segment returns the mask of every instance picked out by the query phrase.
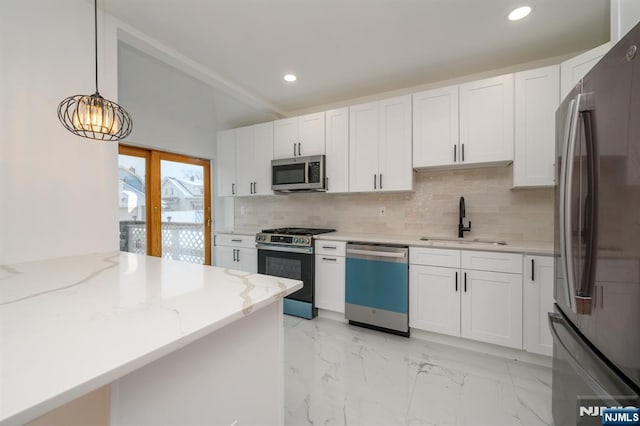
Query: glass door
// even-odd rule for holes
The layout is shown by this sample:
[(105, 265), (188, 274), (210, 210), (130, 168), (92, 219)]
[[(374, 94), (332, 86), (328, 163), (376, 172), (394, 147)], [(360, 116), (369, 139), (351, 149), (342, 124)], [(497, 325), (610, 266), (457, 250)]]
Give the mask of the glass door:
[(160, 199), (161, 253), (164, 258), (202, 264), (210, 264), (209, 246), (207, 237), (210, 233), (210, 204), (208, 195), (208, 162), (162, 153), (160, 157)]
[(211, 208), (210, 185), (210, 164), (208, 160), (199, 159), (163, 152), (120, 145), (119, 150), (119, 206), (120, 228), (120, 250), (130, 252), (201, 264), (211, 265)]
[(142, 254), (147, 254), (149, 233), (147, 227), (147, 219), (149, 215), (149, 204), (147, 200), (149, 157), (149, 151), (125, 146), (121, 146), (119, 151), (118, 166), (119, 194), (119, 221), (120, 251)]

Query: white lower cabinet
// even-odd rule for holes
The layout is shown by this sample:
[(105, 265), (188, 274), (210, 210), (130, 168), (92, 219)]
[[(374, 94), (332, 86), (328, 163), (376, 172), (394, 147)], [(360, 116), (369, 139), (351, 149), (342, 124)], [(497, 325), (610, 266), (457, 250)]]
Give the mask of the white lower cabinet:
[(554, 267), (553, 258), (549, 256), (525, 256), (525, 275), (524, 279), (525, 297), (525, 322), (524, 326), (525, 338), (525, 349), (529, 352), (550, 356), (552, 355), (552, 338), (548, 324), (548, 313), (553, 310), (553, 281)]
[(345, 313), (345, 257), (341, 256), (324, 255), (318, 254), (315, 257), (315, 304), (317, 308), (325, 309), (336, 312)]
[(463, 286), (461, 309), (461, 336), (467, 338), (519, 349), (522, 349), (522, 275), (517, 274), (470, 270), (462, 270), (462, 288)]
[(345, 266), (346, 242), (334, 241), (316, 240), (315, 245), (316, 250), (315, 259), (315, 307), (341, 313), (345, 313)]
[(460, 296), (459, 269), (418, 265), (410, 265), (410, 293), (409, 297), (410, 303), (410, 327), (456, 336), (460, 336)]
[(257, 273), (257, 251), (254, 240), (255, 236), (251, 235), (221, 234), (216, 234), (215, 238), (214, 255), (214, 266), (254, 273)]
[(523, 320), (522, 301), (522, 254), (451, 250), (410, 247), (410, 327), (456, 336), (519, 349), (523, 348), (522, 329)]

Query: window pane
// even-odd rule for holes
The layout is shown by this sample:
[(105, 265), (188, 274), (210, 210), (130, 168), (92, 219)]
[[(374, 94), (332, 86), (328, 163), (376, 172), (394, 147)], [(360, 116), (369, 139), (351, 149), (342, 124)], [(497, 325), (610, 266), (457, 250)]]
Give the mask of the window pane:
[(126, 155), (119, 155), (119, 209), (120, 231), (120, 250), (140, 254), (147, 254), (146, 213), (146, 167), (145, 158)]
[(172, 161), (161, 160), (161, 221), (162, 243), (162, 257), (172, 259), (201, 264), (205, 264), (204, 227), (204, 167)]

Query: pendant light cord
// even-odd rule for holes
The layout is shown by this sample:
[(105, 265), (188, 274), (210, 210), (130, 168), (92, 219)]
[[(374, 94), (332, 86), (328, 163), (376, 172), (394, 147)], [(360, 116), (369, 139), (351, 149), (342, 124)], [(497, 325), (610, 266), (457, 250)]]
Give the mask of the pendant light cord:
[(97, 35), (98, 37), (97, 28), (97, 0), (94, 0), (94, 32), (95, 54), (95, 74), (96, 94), (100, 93), (99, 92), (98, 87), (98, 48)]

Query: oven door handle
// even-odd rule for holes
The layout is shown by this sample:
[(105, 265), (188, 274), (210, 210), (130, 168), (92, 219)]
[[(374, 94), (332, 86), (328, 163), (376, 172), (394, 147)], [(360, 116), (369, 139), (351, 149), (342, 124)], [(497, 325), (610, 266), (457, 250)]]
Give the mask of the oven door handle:
[(261, 250), (283, 252), (299, 253), (304, 254), (313, 254), (313, 247), (301, 247), (281, 246), (262, 244), (257, 244), (256, 249)]

